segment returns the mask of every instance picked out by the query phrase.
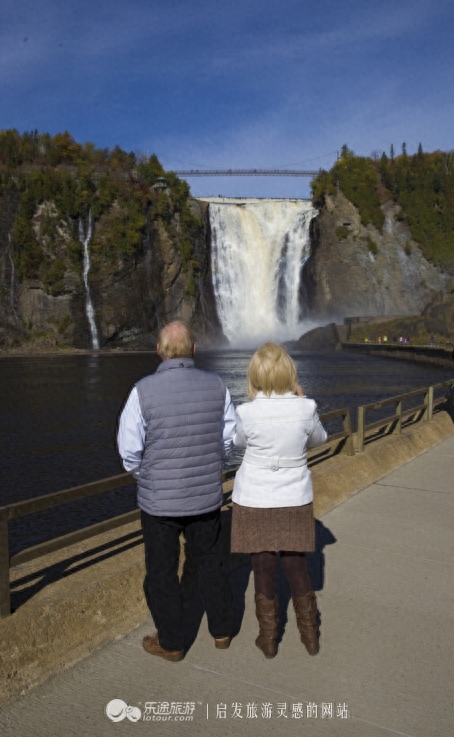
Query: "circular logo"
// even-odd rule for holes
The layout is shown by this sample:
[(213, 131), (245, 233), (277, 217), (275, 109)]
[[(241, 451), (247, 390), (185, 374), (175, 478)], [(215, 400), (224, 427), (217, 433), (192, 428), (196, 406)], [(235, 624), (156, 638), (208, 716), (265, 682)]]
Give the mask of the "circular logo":
[(140, 720), (141, 716), (141, 710), (137, 707), (128, 706), (126, 710), (126, 715), (129, 720), (133, 722), (136, 722)]
[(114, 699), (109, 702), (106, 707), (106, 714), (109, 719), (114, 722), (118, 722), (122, 720), (126, 717), (127, 709), (129, 708), (123, 700), (119, 699)]

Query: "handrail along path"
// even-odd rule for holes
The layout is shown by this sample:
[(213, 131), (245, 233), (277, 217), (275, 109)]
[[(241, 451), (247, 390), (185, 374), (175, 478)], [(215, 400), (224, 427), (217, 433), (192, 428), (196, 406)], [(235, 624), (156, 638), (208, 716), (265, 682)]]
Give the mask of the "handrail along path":
[[(8, 522), (21, 517), (119, 488), (127, 486), (135, 481), (131, 473), (123, 473), (115, 476), (0, 507), (0, 618), (8, 617), (11, 613), (10, 584), (10, 568), (98, 535), (140, 520), (140, 509), (134, 510), (24, 549), (10, 558), (9, 551), (9, 541)], [(357, 408), (357, 433), (353, 433), (349, 408), (343, 408), (325, 413), (320, 416), (322, 423), (341, 418), (344, 430), (330, 435), (323, 447), (334, 446), (330, 456), (318, 449), (307, 461), (310, 466), (337, 453), (352, 455), (356, 452), (363, 452), (366, 443), (390, 433), (400, 433), (403, 421), (431, 420), (435, 409), (440, 408), (445, 401), (446, 397), (434, 398), (435, 391), (448, 388), (453, 393), (454, 379), (366, 405)], [(388, 417), (366, 424), (366, 413), (393, 404), (397, 405), (395, 413)], [(402, 406), (403, 401), (424, 394), (424, 403), (403, 411)], [(223, 471), (222, 478), (223, 483), (235, 477), (237, 469)], [(370, 435), (370, 431), (382, 428), (383, 432)]]

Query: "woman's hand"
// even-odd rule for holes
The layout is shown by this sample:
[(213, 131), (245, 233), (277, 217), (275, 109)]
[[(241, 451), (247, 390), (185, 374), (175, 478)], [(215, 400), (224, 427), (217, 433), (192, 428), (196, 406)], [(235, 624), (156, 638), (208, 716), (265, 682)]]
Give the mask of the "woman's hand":
[(305, 394), (304, 391), (300, 385), (298, 385), (296, 391), (297, 395), (302, 397), (306, 395)]

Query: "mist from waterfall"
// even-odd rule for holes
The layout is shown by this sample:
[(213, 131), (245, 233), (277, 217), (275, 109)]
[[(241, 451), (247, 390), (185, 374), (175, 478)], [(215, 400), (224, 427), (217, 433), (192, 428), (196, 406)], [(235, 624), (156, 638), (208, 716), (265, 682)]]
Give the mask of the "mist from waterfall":
[(84, 245), (83, 270), (83, 277), (86, 294), (86, 314), (89, 324), (91, 336), (92, 349), (99, 349), (99, 344), (98, 333), (96, 325), (93, 305), (90, 292), (88, 277), (91, 265), (89, 247), (93, 230), (92, 218), (91, 211), (89, 211), (87, 223), (87, 228), (86, 233), (84, 228), (82, 218), (79, 218), (79, 241)]
[(211, 250), (213, 282), (218, 314), (225, 335), (233, 347), (252, 346), (267, 340), (281, 341), (298, 338), (303, 331), (303, 319), (300, 302), (300, 285), (302, 269), (310, 254), (310, 223), (317, 211), (308, 200), (252, 200), (205, 198), (209, 203), (209, 211), (211, 231)]

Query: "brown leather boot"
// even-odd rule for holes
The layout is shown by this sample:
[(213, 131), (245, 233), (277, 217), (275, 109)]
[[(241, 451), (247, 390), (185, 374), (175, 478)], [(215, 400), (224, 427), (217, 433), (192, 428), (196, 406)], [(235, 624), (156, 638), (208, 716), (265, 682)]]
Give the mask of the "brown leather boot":
[(256, 614), (259, 624), (260, 631), (255, 643), (258, 648), (261, 649), (266, 658), (270, 659), (275, 657), (277, 653), (278, 617), (278, 600), (277, 596), (273, 599), (267, 599), (263, 594), (255, 595)]
[(311, 655), (316, 655), (319, 651), (319, 628), (317, 618), (318, 611), (315, 592), (311, 591), (303, 597), (292, 597), (297, 621), (297, 625), (300, 635), (301, 642), (305, 645), (307, 652)]

